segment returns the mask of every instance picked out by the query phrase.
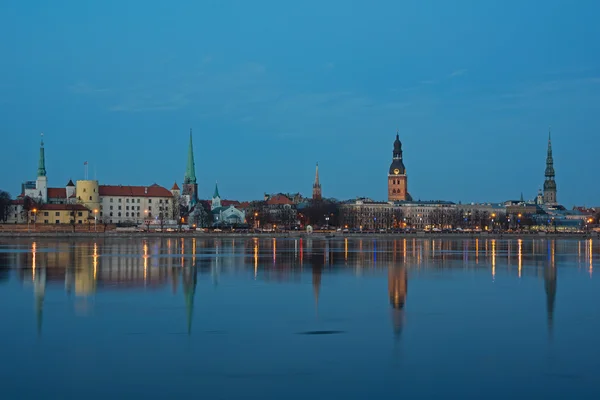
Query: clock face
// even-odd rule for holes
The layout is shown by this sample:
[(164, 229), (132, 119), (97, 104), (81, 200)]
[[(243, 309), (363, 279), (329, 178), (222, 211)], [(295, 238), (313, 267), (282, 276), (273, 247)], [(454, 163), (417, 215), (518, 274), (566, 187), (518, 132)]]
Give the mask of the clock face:
[(393, 172), (394, 172), (394, 174), (398, 175), (400, 171), (400, 170), (396, 168)]

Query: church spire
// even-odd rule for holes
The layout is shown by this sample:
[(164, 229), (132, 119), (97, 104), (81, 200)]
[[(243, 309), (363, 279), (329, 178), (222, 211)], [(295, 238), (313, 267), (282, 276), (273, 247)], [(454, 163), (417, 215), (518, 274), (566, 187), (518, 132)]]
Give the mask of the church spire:
[(313, 184), (313, 200), (321, 200), (322, 198), (321, 186), (319, 178), (319, 168), (318, 163), (317, 161), (316, 167), (315, 180)]
[(218, 187), (218, 181), (216, 181), (215, 185), (215, 189), (213, 195), (213, 199), (216, 198), (220, 198)]
[(45, 159), (44, 143), (43, 138), (43, 133), (41, 133), (40, 156), (39, 154), (38, 168), (37, 175), (38, 176), (46, 176)]
[(192, 130), (190, 127), (190, 133), (188, 151), (188, 155), (187, 166), (185, 175), (184, 179), (184, 183), (191, 184), (196, 184), (195, 163), (194, 158), (192, 138)]
[(545, 174), (544, 191), (544, 203), (549, 204), (556, 204), (556, 193), (557, 191), (555, 179), (555, 172), (553, 162), (551, 135), (550, 129), (549, 128), (547, 153)]

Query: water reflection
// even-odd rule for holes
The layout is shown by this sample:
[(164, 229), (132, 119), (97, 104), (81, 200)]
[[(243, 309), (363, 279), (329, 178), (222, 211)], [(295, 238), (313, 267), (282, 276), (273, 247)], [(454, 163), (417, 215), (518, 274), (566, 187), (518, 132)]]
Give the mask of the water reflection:
[[(590, 279), (593, 271), (594, 245), (592, 240), (580, 241), (475, 239), (471, 240), (422, 240), (414, 238), (391, 240), (365, 239), (324, 239), (307, 237), (292, 239), (240, 239), (162, 238), (111, 240), (10, 240), (0, 248), (0, 265), (9, 266), (22, 282), (32, 282), (38, 331), (42, 331), (43, 311), (47, 285), (63, 284), (66, 292), (84, 298), (103, 292), (130, 290), (155, 290), (169, 285), (175, 295), (181, 287), (184, 296), (187, 319), (187, 332), (191, 335), (195, 293), (199, 276), (208, 275), (216, 286), (221, 276), (238, 275), (251, 271), (251, 279), (266, 282), (303, 282), (306, 272), (310, 272), (315, 309), (318, 315), (322, 292), (322, 280), (324, 272), (361, 275), (378, 274), (387, 269), (389, 301), (391, 305), (394, 335), (398, 337), (403, 330), (408, 276), (419, 271), (457, 269), (489, 271), (493, 280), (508, 279), (516, 263), (518, 270), (518, 278), (543, 276), (546, 299), (548, 334), (553, 332), (557, 285), (557, 267), (562, 260), (576, 254), (579, 260), (586, 260)], [(0, 269), (2, 279), (7, 281), (9, 274), (6, 269)]]

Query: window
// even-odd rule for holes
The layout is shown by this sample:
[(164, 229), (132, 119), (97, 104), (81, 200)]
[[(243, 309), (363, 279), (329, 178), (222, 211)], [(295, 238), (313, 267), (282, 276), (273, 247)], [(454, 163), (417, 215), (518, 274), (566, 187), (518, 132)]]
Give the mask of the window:
[(121, 203), (121, 198), (120, 199), (119, 197), (118, 202)]
[(168, 204), (169, 200), (167, 198), (165, 201), (165, 204)]
[(101, 206), (100, 204), (100, 210), (104, 209), (103, 208), (102, 204)]
[(152, 210), (151, 206), (149, 206), (148, 209), (150, 212)]
[(152, 203), (152, 199), (148, 199), (148, 203)]
[(78, 220), (78, 224), (82, 224), (82, 220)]
[(163, 202), (162, 199), (159, 199), (159, 203), (163, 204), (161, 203)]
[(82, 212), (78, 212), (78, 216), (81, 217), (82, 216)]
[(86, 188), (83, 188), (83, 193), (87, 192), (86, 191)]
[(49, 214), (49, 212), (44, 212), (44, 216), (48, 216)]
[(118, 206), (118, 209), (121, 210), (122, 208), (122, 206)]
[(113, 222), (112, 218), (110, 221), (110, 224), (114, 223)]
[(103, 212), (100, 212), (100, 217), (104, 216), (103, 215)]
[(126, 210), (129, 210), (129, 206), (126, 206)]
[(110, 217), (114, 216), (113, 215), (113, 212), (110, 212)]
[(113, 210), (113, 206), (111, 204), (110, 209), (111, 210)]
[(140, 210), (140, 206), (137, 206), (137, 210), (139, 211)]
[(140, 199), (137, 199), (137, 203), (139, 204), (140, 203)]
[(60, 220), (56, 220), (55, 223), (56, 224), (60, 224)]
[(48, 220), (44, 220), (44, 223), (47, 224), (48, 222)]
[(137, 217), (140, 217), (140, 212), (138, 212), (137, 215)]
[(110, 202), (112, 203), (113, 202), (113, 198), (110, 198)]
[(57, 211), (55, 214), (55, 216), (60, 216), (60, 212)]
[(126, 203), (129, 203), (129, 199), (126, 199)]
[(129, 212), (126, 212), (126, 217), (129, 217)]
[(120, 213), (119, 211), (118, 216), (121, 217), (121, 212)]

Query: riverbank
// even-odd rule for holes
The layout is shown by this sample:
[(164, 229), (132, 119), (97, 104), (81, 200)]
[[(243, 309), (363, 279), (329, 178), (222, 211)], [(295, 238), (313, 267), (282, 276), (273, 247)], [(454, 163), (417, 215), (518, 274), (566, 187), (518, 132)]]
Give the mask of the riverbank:
[(303, 232), (269, 232), (263, 233), (211, 232), (207, 233), (194, 231), (188, 232), (120, 232), (116, 231), (98, 232), (0, 232), (0, 238), (135, 238), (189, 238), (187, 237), (214, 239), (241, 238), (280, 238), (329, 239), (333, 240), (340, 239), (460, 239), (547, 239), (580, 240), (588, 239), (600, 240), (600, 234), (596, 233), (535, 233), (427, 233), (421, 232), (409, 234), (403, 233), (396, 234), (388, 233), (336, 233), (314, 232), (310, 234)]

